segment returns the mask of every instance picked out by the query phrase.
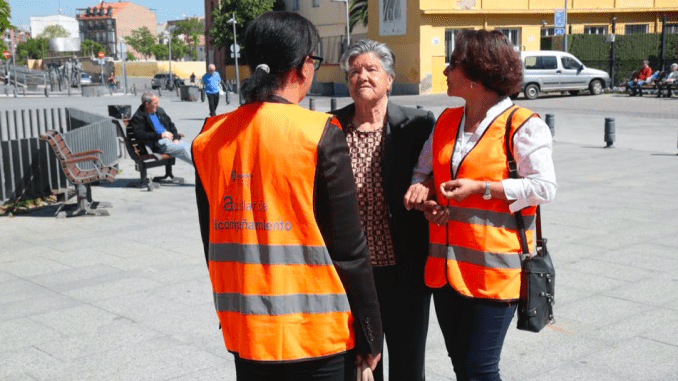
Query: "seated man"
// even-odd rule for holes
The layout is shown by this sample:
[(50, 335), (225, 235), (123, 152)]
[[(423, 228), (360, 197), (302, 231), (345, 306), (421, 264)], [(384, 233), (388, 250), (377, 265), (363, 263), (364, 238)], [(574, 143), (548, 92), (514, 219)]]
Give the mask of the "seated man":
[(191, 143), (182, 140), (174, 124), (169, 117), (159, 105), (158, 96), (150, 92), (146, 92), (141, 97), (142, 103), (131, 119), (129, 125), (132, 129), (136, 139), (151, 146), (152, 152), (165, 153), (182, 160), (192, 165), (191, 148)]
[(657, 87), (658, 91), (657, 93), (657, 97), (661, 97), (662, 92), (662, 88), (666, 88), (667, 90), (665, 97), (672, 97), (672, 86), (678, 84), (678, 63), (673, 63), (670, 67), (670, 71), (662, 80), (657, 83)]
[(649, 60), (643, 60), (641, 67), (635, 76), (636, 77), (625, 85), (631, 90), (630, 96), (643, 95), (642, 90), (642, 86), (646, 81), (652, 74), (652, 70), (649, 66)]

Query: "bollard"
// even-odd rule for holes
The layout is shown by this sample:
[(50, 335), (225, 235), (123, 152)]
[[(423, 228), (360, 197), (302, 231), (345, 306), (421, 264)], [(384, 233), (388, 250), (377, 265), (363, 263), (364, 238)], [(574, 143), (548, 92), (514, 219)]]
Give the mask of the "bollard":
[(330, 107), (331, 105), (331, 111), (337, 110), (336, 109), (336, 100), (335, 98), (331, 98), (331, 102)]
[(615, 140), (615, 119), (613, 118), (605, 118), (604, 140), (607, 144), (605, 148), (613, 148), (613, 144)]
[(26, 86), (23, 86), (22, 88), (22, 92), (24, 97), (26, 96)]
[(200, 93), (201, 95), (201, 102), (203, 102), (204, 103), (206, 98), (206, 94), (204, 89), (201, 89)]
[(158, 97), (161, 97), (161, 90), (162, 89), (158, 88)]
[(67, 88), (67, 92), (69, 97), (71, 96), (71, 89), (70, 84)]
[(5, 95), (8, 96), (9, 96), (9, 92), (7, 87), (5, 87)]
[(227, 104), (228, 105), (229, 105), (231, 101), (230, 98), (230, 91), (226, 90), (225, 93), (225, 100)]
[(137, 95), (136, 92), (136, 87), (134, 83), (132, 86), (132, 94), (136, 96)]
[(44, 89), (45, 97), (49, 97), (49, 90), (47, 86), (46, 85)]
[(553, 114), (546, 114), (545, 117), (545, 122), (549, 128), (551, 132), (552, 137), (556, 136), (555, 135), (555, 119)]
[(312, 98), (310, 98), (309, 101), (309, 109), (313, 111), (315, 110), (315, 100)]
[(15, 87), (13, 90), (13, 94), (16, 99), (18, 97), (17, 90)]

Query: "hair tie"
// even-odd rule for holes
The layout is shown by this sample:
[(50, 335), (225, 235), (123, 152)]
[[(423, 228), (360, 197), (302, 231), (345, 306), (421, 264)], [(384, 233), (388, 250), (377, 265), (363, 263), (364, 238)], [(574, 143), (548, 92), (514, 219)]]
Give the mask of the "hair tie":
[(259, 69), (260, 69), (266, 72), (267, 74), (270, 73), (270, 68), (267, 64), (263, 63), (256, 66), (255, 71)]

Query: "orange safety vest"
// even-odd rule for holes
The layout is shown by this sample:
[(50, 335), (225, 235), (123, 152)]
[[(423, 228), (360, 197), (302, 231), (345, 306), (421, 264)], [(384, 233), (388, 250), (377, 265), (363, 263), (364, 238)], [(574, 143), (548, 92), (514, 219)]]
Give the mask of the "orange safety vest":
[[(460, 202), (437, 195), (438, 204), (446, 205), (451, 213), (447, 225), (430, 224), (430, 250), (425, 269), (425, 281), (428, 286), (437, 288), (449, 283), (456, 290), (465, 296), (503, 300), (519, 299), (522, 252), (514, 214), (509, 211), (509, 201), (496, 199), (484, 200), (481, 194), (472, 194)], [(505, 147), (505, 130), (508, 116), (516, 106), (512, 106), (497, 117), (488, 127), (475, 146), (461, 161), (455, 178), (468, 178), (478, 180), (500, 181), (509, 177)], [(451, 161), (458, 130), (463, 128), (462, 123), (464, 107), (446, 109), (437, 120), (432, 143), (434, 180), (436, 189), (440, 189), (440, 184), (452, 178)], [(534, 250), (533, 238), (536, 207), (528, 207), (521, 210), (525, 220), (526, 234), (530, 251)], [(510, 137), (534, 114), (530, 110), (519, 108), (512, 119)]]
[(315, 358), (344, 352), (354, 347), (353, 320), (347, 296), (322, 237), (314, 215), (314, 183), (317, 160), (317, 147), (330, 115), (289, 104), (260, 102), (247, 104), (229, 113), (210, 118), (193, 144), (194, 161), (209, 202), (210, 217), (208, 262), (217, 313), (220, 320), (227, 349), (245, 359), (264, 361), (290, 361)]

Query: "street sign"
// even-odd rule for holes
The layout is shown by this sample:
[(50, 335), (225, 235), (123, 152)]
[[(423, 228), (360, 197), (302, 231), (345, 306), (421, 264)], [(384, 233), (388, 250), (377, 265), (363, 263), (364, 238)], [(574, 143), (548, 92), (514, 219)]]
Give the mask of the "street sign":
[(234, 58), (234, 54), (237, 55), (237, 58), (240, 58), (240, 53), (230, 53), (230, 57), (233, 58)]
[(237, 53), (241, 50), (240, 49), (239, 45), (235, 44), (232, 44), (230, 47), (230, 51), (233, 52)]
[(3, 49), (2, 54), (5, 58), (9, 58), (11, 54), (10, 53), (9, 51), (5, 50), (4, 51)]
[(565, 33), (565, 28), (554, 28), (554, 35), (564, 35)]
[(105, 55), (103, 51), (99, 51), (97, 54), (98, 57), (100, 58), (104, 58)]
[(554, 14), (554, 25), (556, 28), (561, 27), (565, 27), (565, 9), (555, 9)]

